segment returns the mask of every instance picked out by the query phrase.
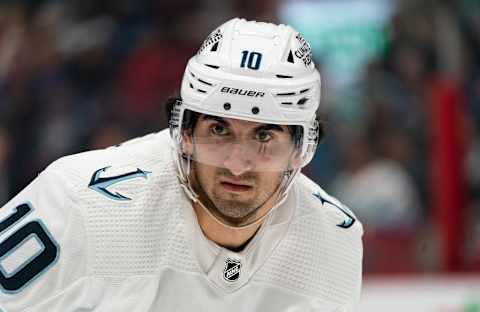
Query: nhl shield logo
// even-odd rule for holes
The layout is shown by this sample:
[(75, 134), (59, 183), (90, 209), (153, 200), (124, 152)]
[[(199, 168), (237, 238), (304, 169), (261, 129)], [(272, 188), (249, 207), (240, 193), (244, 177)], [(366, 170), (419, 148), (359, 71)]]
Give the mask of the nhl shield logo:
[(241, 264), (240, 260), (233, 259), (229, 258), (227, 258), (225, 262), (224, 275), (223, 273), (224, 279), (228, 282), (234, 282), (238, 280), (240, 276), (241, 268)]

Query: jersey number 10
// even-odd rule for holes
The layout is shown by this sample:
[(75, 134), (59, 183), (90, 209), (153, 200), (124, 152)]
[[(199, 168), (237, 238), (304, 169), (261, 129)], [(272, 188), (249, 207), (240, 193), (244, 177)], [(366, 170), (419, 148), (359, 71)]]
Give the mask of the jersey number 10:
[[(59, 251), (59, 247), (43, 223), (39, 220), (34, 220), (25, 224), (15, 231), (0, 243), (0, 290), (9, 293), (14, 293), (20, 291), (47, 269), (56, 261)], [(15, 207), (15, 212), (4, 219), (0, 221), (0, 239), (6, 231), (24, 219), (33, 209), (30, 203), (25, 203)], [(34, 239), (36, 242), (36, 247), (41, 246), (34, 254), (18, 263), (9, 263), (9, 257), (13, 254), (17, 252), (21, 254), (20, 250), (28, 244), (31, 248)]]

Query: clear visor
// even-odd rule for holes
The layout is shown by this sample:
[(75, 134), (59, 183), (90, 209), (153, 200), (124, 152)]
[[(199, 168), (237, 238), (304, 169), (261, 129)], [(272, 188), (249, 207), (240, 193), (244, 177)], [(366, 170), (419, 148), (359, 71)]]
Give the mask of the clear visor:
[(298, 169), (301, 164), (299, 143), (295, 143), (295, 127), (302, 127), (260, 123), (236, 119), (205, 115), (200, 115), (191, 129), (182, 129), (182, 139), (181, 146), (183, 157), (189, 157), (194, 161), (200, 164), (228, 170), (235, 175), (240, 175), (247, 172), (282, 172), (288, 170)]

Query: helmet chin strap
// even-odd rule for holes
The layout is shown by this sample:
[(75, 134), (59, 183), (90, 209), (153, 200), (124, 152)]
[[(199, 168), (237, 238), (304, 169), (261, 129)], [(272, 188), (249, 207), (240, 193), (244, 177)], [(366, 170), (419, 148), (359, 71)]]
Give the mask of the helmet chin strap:
[(223, 220), (210, 211), (200, 199), (198, 194), (194, 189), (191, 182), (190, 175), (192, 171), (192, 160), (189, 154), (184, 156), (177, 154), (175, 158), (177, 165), (177, 176), (182, 188), (191, 201), (198, 204), (211, 218), (224, 227), (234, 230), (239, 230), (248, 228), (257, 225), (262, 222), (275, 210), (284, 202), (287, 197), (288, 192), (293, 183), (294, 180), (300, 171), (300, 169), (296, 169), (285, 171), (281, 182), (272, 196), (279, 196), (271, 209), (270, 209), (262, 215), (253, 220), (241, 225), (232, 225)]

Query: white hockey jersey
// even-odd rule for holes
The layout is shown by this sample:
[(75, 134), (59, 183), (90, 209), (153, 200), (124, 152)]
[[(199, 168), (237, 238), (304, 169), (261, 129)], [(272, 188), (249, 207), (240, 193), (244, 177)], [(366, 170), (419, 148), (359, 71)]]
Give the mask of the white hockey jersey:
[(304, 176), (297, 179), (284, 203), (270, 215), (255, 236), (242, 252), (232, 252), (213, 243), (204, 236), (198, 224), (191, 204), (183, 192), (176, 177), (173, 146), (167, 130), (114, 147), (65, 157), (53, 163), (24, 190), (0, 209), (0, 312), (85, 312), (224, 311), (322, 311), (327, 312), (354, 311), (360, 295), (362, 266), (362, 226), (349, 210)]

